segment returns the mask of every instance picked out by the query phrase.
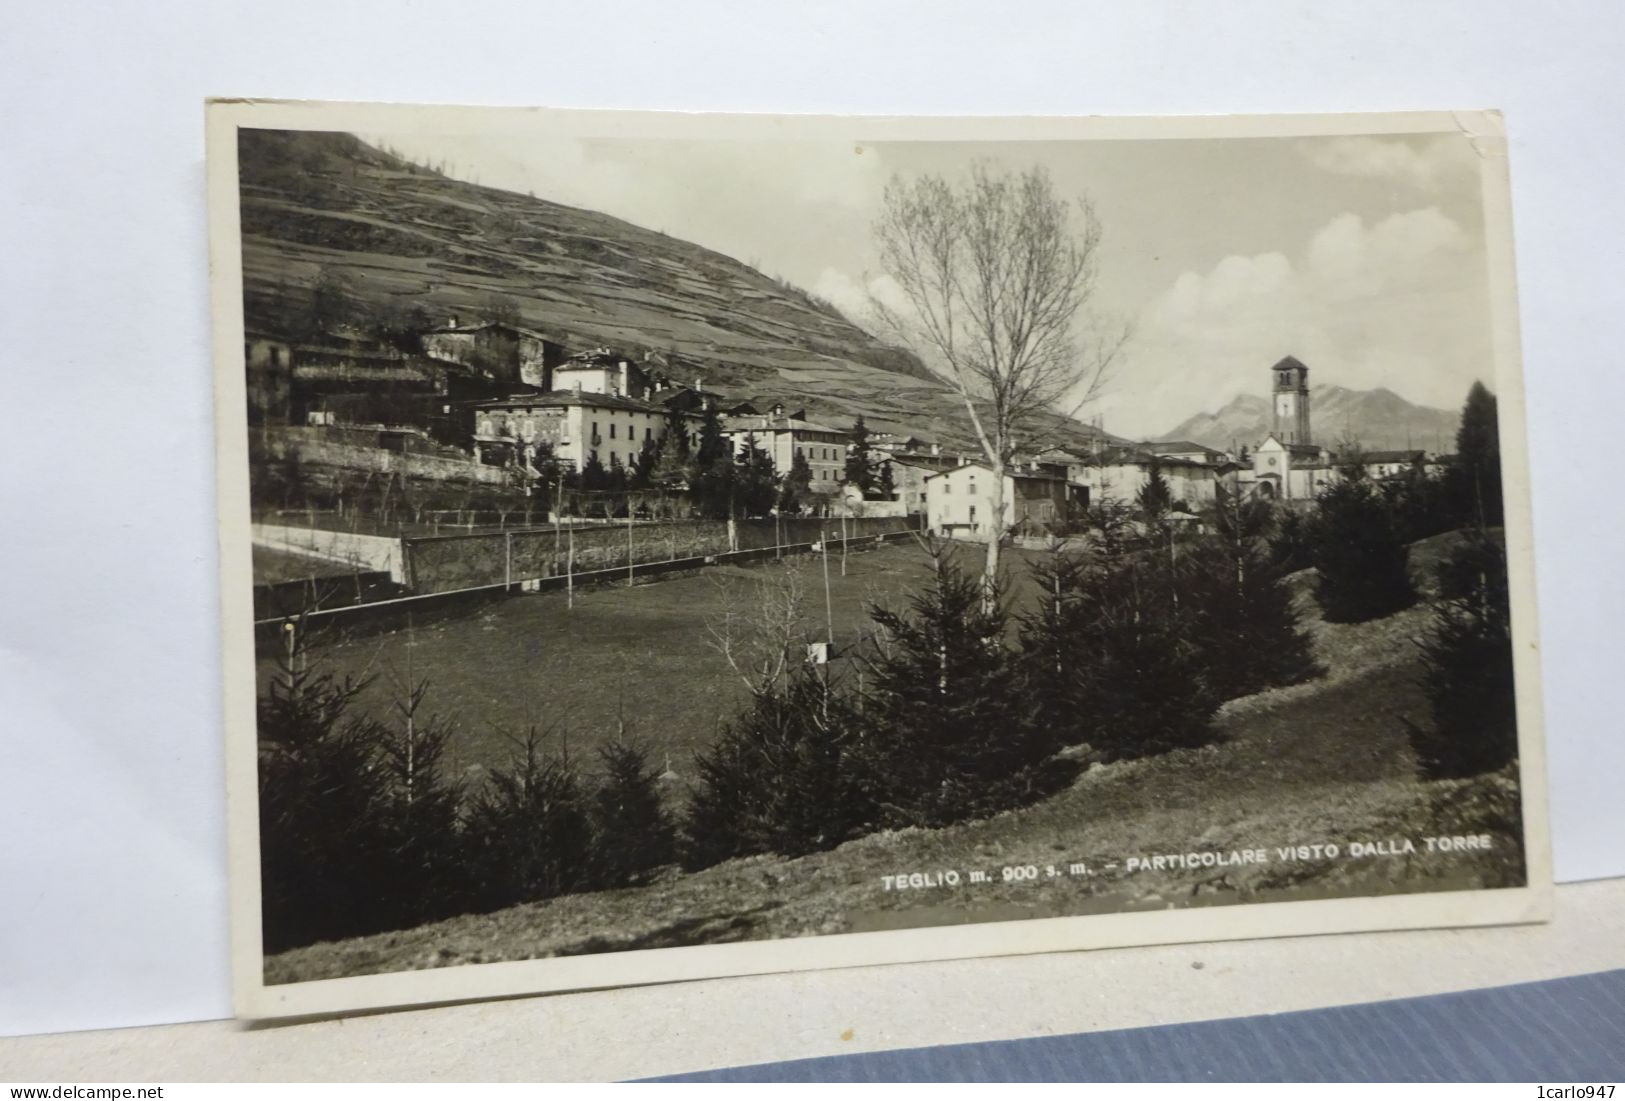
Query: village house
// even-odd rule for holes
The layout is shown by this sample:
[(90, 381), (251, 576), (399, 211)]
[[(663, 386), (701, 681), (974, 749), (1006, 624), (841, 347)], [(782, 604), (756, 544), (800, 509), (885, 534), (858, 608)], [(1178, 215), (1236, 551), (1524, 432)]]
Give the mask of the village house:
[(805, 418), (804, 413), (786, 414), (782, 403), (776, 403), (767, 415), (726, 416), (723, 422), (723, 431), (736, 453), (742, 452), (753, 442), (770, 456), (778, 473), (787, 475), (797, 454), (804, 456), (811, 472), (811, 490), (817, 493), (836, 494), (844, 478), (849, 433)]
[(1162, 459), (1219, 465), (1233, 461), (1233, 456), (1224, 451), (1206, 446), (1192, 441), (1153, 441), (1140, 444), (1139, 450)]
[(654, 389), (651, 379), (641, 366), (624, 355), (605, 347), (571, 356), (553, 370), (553, 384), (558, 390), (619, 396), (644, 401), (651, 400)]
[(554, 388), (553, 372), (565, 359), (565, 345), (537, 331), (499, 322), (484, 322), (461, 326), (457, 317), (452, 317), (446, 326), (430, 330), (419, 337), (424, 354), (432, 359), (458, 365), (500, 383), (546, 391)]
[(1090, 479), (1087, 468), (1099, 466), (1097, 456), (1080, 454), (1067, 448), (1052, 447), (1038, 453), (1037, 459), (1048, 466), (1063, 471), (1067, 481), (1077, 485), (1089, 485)]
[(548, 444), (555, 459), (579, 471), (595, 458), (605, 466), (632, 467), (647, 442), (659, 442), (667, 428), (667, 411), (659, 404), (619, 395), (572, 389), (475, 403), (474, 451), (477, 461), (502, 463), (510, 459), (523, 465), (533, 462), (540, 444)]
[(1066, 480), (1052, 475), (1008, 472), (1004, 476), (1003, 517), (996, 517), (993, 505), (994, 477), (989, 467), (973, 462), (927, 476), (927, 527), (935, 535), (952, 538), (985, 538), (994, 532), (1047, 533), (1058, 529), (1071, 521), (1072, 498)]
[(1150, 479), (1152, 470), (1158, 470), (1169, 488), (1171, 499), (1194, 509), (1213, 503), (1222, 484), (1234, 490), (1236, 481), (1235, 464), (1156, 456), (1136, 448), (1114, 447), (1103, 451), (1093, 461), (1079, 465), (1068, 464), (1068, 480), (1089, 489), (1092, 499), (1131, 503)]
[(894, 499), (902, 503), (904, 515), (926, 515), (928, 494), (926, 481), (931, 475), (950, 470), (963, 464), (958, 456), (943, 455), (939, 446), (927, 452), (896, 452), (886, 455), (882, 463), (890, 468)]
[(285, 425), (290, 423), (292, 403), (292, 343), (272, 334), (250, 328), (245, 333), (245, 362), (247, 374), (247, 421), (250, 426)]
[(1430, 466), (1437, 466), (1436, 457), (1420, 449), (1363, 452), (1360, 456), (1360, 462), (1369, 478), (1377, 480), (1404, 475), (1413, 472), (1426, 472)]
[(904, 435), (888, 432), (872, 432), (869, 439), (871, 450), (889, 455), (902, 454), (920, 454), (932, 446), (929, 442), (912, 435)]

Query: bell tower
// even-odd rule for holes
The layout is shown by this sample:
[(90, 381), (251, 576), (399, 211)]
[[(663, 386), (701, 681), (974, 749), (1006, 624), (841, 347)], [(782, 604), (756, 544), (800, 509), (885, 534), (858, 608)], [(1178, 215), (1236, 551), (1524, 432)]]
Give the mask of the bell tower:
[(1312, 441), (1310, 422), (1309, 391), (1307, 380), (1308, 368), (1290, 354), (1271, 368), (1273, 383), (1273, 409), (1272, 428), (1274, 436), (1283, 444), (1310, 445)]

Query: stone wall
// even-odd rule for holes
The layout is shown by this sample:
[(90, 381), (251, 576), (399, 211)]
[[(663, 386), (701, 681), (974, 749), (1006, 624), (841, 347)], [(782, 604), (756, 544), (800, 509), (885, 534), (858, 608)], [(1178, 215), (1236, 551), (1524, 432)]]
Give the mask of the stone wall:
[[(824, 539), (840, 540), (842, 520), (789, 518), (735, 521), (731, 530), (727, 521), (689, 521), (580, 526), (569, 530), (537, 529), (513, 532), (403, 539), (407, 584), (415, 594), (439, 593), (563, 576), (568, 569), (577, 574), (678, 560), (698, 559), (738, 551), (769, 550), (777, 546), (801, 546)], [(867, 517), (845, 519), (845, 537), (856, 540), (884, 534), (898, 534), (917, 528), (917, 517)]]

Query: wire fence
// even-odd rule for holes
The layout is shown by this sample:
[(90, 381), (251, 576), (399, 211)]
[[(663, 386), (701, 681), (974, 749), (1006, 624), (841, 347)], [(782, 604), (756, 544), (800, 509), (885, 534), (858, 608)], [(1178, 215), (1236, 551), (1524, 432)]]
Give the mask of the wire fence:
[(547, 528), (403, 539), (407, 585), (414, 594), (447, 593), (493, 586), (523, 586), (531, 582), (625, 569), (629, 582), (636, 579), (639, 568), (754, 551), (790, 552), (821, 541), (846, 542), (920, 530), (921, 516), (895, 517), (780, 517), (727, 521), (698, 520), (640, 521), (630, 518), (615, 524), (584, 524), (566, 517)]

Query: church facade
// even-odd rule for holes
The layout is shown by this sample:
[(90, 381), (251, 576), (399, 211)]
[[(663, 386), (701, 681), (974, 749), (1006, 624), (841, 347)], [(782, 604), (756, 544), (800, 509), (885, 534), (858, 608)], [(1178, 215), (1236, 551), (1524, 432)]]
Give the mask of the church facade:
[(1272, 422), (1270, 434), (1252, 450), (1251, 469), (1242, 471), (1242, 488), (1267, 498), (1283, 500), (1310, 500), (1336, 477), (1333, 454), (1313, 441), (1307, 365), (1289, 355), (1271, 367), (1272, 387)]

